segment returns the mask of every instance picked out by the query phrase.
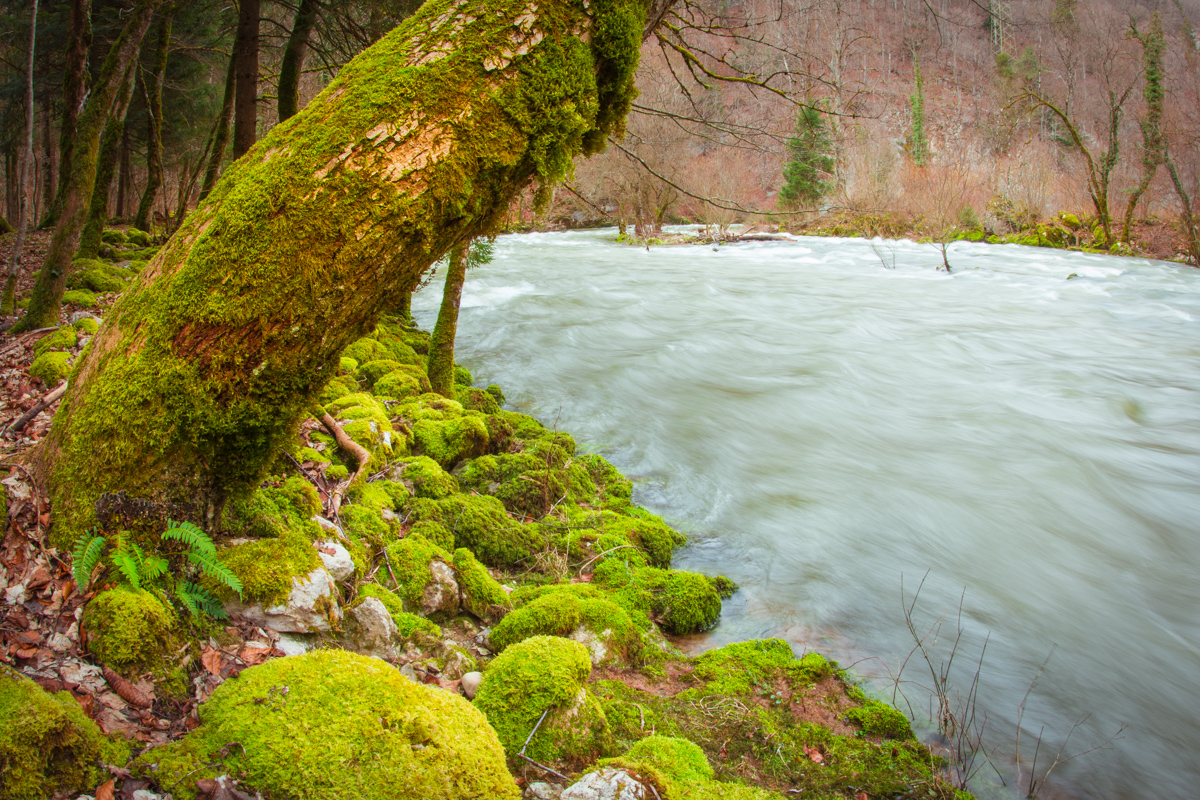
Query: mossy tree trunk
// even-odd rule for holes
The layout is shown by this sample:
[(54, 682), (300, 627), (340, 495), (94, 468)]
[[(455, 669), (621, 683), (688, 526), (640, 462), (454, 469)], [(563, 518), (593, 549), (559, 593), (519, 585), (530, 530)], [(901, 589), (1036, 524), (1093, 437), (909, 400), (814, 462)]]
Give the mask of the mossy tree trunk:
[(148, 81), (144, 80), (148, 119), (147, 142), (147, 182), (134, 221), (134, 227), (147, 231), (153, 228), (153, 207), (158, 191), (162, 185), (163, 168), (162, 159), (162, 132), (163, 120), (162, 91), (169, 54), (173, 12), (173, 6), (167, 5), (160, 12), (152, 71)]
[(272, 131), (232, 167), (112, 309), (79, 365), (36, 464), (53, 492), (57, 541), (65, 541), (94, 519), (93, 502), (104, 492), (119, 490), (190, 505), (197, 519), (215, 512), (229, 495), (252, 487), (325, 383), (334, 375), (342, 349), (374, 328), (381, 309), (393, 308), (424, 271), (453, 247), (494, 230), (514, 195), (535, 180), (549, 183), (569, 175), (576, 154), (600, 152), (608, 135), (619, 135), (630, 104), (646, 12), (645, 0), (593, 0), (588, 10), (572, 0), (435, 0), (347, 65), (317, 99)]
[(59, 180), (55, 196), (42, 227), (54, 224), (61, 212), (69, 175), (77, 129), (78, 117), (87, 93), (87, 70), (88, 52), (92, 43), (91, 0), (70, 0), (68, 44), (65, 55), (62, 102), (63, 111), (60, 123), (59, 146)]
[(450, 399), (454, 399), (454, 350), (461, 297), (467, 266), (467, 255), (470, 245), (468, 241), (453, 248), (450, 253), (439, 313), (431, 336), (427, 366), (432, 391)]
[(121, 80), (135, 55), (153, 15), (162, 0), (137, 0), (121, 32), (113, 44), (81, 114), (71, 167), (71, 175), (64, 201), (62, 218), (56, 228), (32, 292), (28, 311), (13, 331), (19, 332), (57, 324), (61, 307), (61, 301), (72, 259), (89, 209), (95, 178), (100, 135), (120, 88)]
[(216, 126), (213, 143), (198, 200), (203, 201), (211, 192), (220, 173), (220, 168), (225, 156), (228, 143), (236, 88), (237, 58), (236, 50), (231, 54), (226, 76), (222, 107)]
[(1141, 181), (1130, 193), (1122, 226), (1121, 241), (1128, 245), (1130, 241), (1130, 231), (1136, 206), (1149, 187), (1163, 161), (1162, 119), (1164, 94), (1162, 84), (1163, 74), (1162, 59), (1165, 46), (1165, 38), (1160, 15), (1156, 12), (1152, 15), (1150, 30), (1145, 34), (1140, 34), (1135, 25), (1130, 34), (1139, 41), (1143, 49), (1144, 97), (1146, 104), (1146, 119), (1139, 121), (1143, 137), (1142, 158), (1143, 175)]
[(236, 89), (233, 158), (240, 158), (254, 145), (257, 135), (257, 100), (258, 56), (260, 29), (260, 0), (239, 0), (239, 10), (234, 49), (236, 64)]
[(278, 118), (281, 123), (299, 111), (299, 84), (308, 47), (309, 38), (317, 19), (321, 0), (301, 0), (299, 5), (284, 53), (280, 68), (278, 94)]
[(97, 161), (97, 171), (87, 218), (76, 254), (78, 258), (97, 258), (102, 241), (103, 230), (108, 220), (108, 197), (113, 178), (117, 170), (121, 147), (124, 140), (126, 114), (131, 100), (135, 83), (133, 63), (131, 64), (124, 77), (111, 113), (102, 133)]

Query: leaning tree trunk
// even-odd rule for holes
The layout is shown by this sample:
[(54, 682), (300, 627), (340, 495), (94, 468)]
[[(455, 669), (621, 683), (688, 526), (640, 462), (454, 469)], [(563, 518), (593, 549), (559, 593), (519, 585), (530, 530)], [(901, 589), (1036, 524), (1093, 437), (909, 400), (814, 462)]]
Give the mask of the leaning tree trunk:
[(316, 22), (320, 5), (320, 0), (301, 0), (285, 50), (280, 68), (278, 91), (278, 118), (281, 123), (299, 111), (299, 85), (311, 32)]
[(230, 121), (232, 117), (236, 84), (236, 76), (237, 54), (235, 50), (231, 56), (227, 70), (222, 107), (216, 125), (212, 147), (198, 199), (202, 202), (211, 192), (215, 185), (226, 150), (229, 138)]
[(432, 391), (450, 399), (454, 399), (454, 350), (461, 297), (467, 265), (467, 255), (470, 245), (468, 240), (451, 249), (439, 313), (431, 337), (427, 365), (427, 372), (430, 380)]
[(77, 131), (78, 117), (87, 94), (87, 70), (88, 52), (92, 43), (91, 0), (70, 0), (68, 44), (65, 55), (63, 86), (63, 111), (60, 128), (59, 143), (59, 179), (56, 193), (42, 227), (54, 224), (60, 215), (66, 191)]
[(138, 0), (128, 17), (125, 26), (111, 48), (79, 120), (77, 139), (72, 160), (70, 181), (64, 202), (62, 218), (56, 228), (31, 295), (29, 309), (13, 331), (20, 332), (57, 324), (67, 277), (71, 267), (71, 260), (88, 213), (95, 177), (100, 134), (118, 93), (122, 77), (136, 53), (154, 12), (162, 0)]
[(120, 152), (124, 139), (126, 114), (131, 101), (135, 82), (134, 69), (133, 64), (127, 69), (111, 113), (103, 130), (97, 162), (97, 171), (87, 219), (81, 235), (76, 258), (97, 258), (102, 241), (103, 230), (108, 220), (108, 206), (109, 192), (114, 175), (117, 171)]
[(74, 374), (70, 389), (36, 463), (51, 484), (58, 542), (67, 540), (94, 520), (93, 502), (104, 492), (116, 491), (173, 501), (212, 521), (227, 495), (251, 489), (337, 366), (342, 349), (374, 328), (382, 308), (396, 307), (399, 293), (452, 247), (494, 229), (512, 197), (535, 179), (548, 183), (568, 175), (574, 155), (601, 151), (608, 135), (618, 132), (629, 107), (646, 9), (643, 0), (592, 0), (590, 15), (574, 0), (532, 2), (433, 0), (408, 21), (353, 60), (319, 96), (294, 117), (276, 127), (230, 170), (114, 306)]

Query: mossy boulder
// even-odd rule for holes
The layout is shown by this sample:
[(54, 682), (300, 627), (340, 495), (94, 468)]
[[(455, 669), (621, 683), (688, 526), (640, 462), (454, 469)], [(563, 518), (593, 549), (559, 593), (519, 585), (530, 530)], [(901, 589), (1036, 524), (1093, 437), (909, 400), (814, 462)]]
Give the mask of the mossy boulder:
[(465, 409), (479, 411), (485, 414), (494, 414), (500, 412), (500, 406), (493, 395), (485, 390), (476, 388), (470, 386), (456, 385), (454, 389), (456, 399)]
[(572, 705), (591, 673), (591, 662), (586, 648), (577, 642), (553, 636), (537, 636), (521, 642), (509, 648), (492, 661), (485, 672), (474, 701), (475, 706), (484, 713), (508, 753), (515, 754), (521, 747), (544, 710)]
[(384, 587), (374, 583), (366, 583), (359, 587), (359, 598), (374, 597), (380, 600), (388, 611), (397, 627), (400, 636), (405, 639), (412, 639), (419, 633), (423, 634), (431, 640), (440, 638), (442, 634), (441, 628), (431, 621), (418, 615), (404, 611), (403, 601), (400, 596)]
[(463, 800), (520, 797), (496, 736), (481, 713), (456, 694), (414, 683), (385, 662), (343, 651), (321, 650), (304, 655), (270, 660), (221, 685), (200, 711), (201, 725), (180, 742), (153, 750), (140, 757), (161, 786), (185, 786), (196, 779), (188, 773), (206, 763), (219, 765), (219, 772), (232, 774), (264, 795), (279, 800), (357, 800), (361, 798), (437, 798)]
[(123, 767), (129, 756), (128, 747), (108, 739), (68, 692), (48, 693), (32, 681), (7, 667), (0, 665), (0, 800), (31, 800), (93, 789), (109, 777), (102, 764)]
[(101, 235), (101, 239), (105, 244), (116, 245), (121, 245), (126, 243), (126, 237), (123, 231), (115, 229), (105, 229)]
[[(241, 598), (244, 602), (257, 603), (267, 607), (283, 602), (289, 595), (297, 578), (303, 578), (322, 566), (318, 552), (309, 538), (296, 530), (287, 530), (278, 536), (235, 545), (220, 551), (220, 559), (240, 579), (242, 586)], [(233, 597), (226, 592), (226, 598)]]
[(488, 640), (494, 649), (502, 651), (515, 644), (537, 635), (548, 635), (568, 637), (585, 645), (594, 664), (600, 664), (627, 657), (636, 650), (640, 641), (639, 631), (626, 611), (614, 603), (598, 595), (580, 594), (567, 591), (549, 591), (506, 615), (493, 629)]
[(94, 335), (99, 331), (99, 320), (89, 317), (82, 317), (73, 325), (79, 335), (83, 335), (90, 336)]
[(449, 415), (441, 419), (425, 418), (415, 422), (412, 429), (415, 447), (420, 453), (430, 457), (448, 470), (462, 460), (482, 455), (486, 450), (491, 437), (483, 415), (473, 411), (459, 415)]
[(884, 703), (873, 700), (868, 700), (860, 707), (847, 711), (846, 718), (859, 726), (863, 734), (897, 740), (913, 740), (914, 736), (907, 718), (902, 712)]
[(505, 614), (509, 607), (508, 594), (499, 583), (491, 575), (484, 566), (477, 561), (471, 551), (465, 548), (457, 548), (453, 555), (453, 564), (461, 592), (463, 607), (478, 618), (489, 621), (495, 621)]
[(615, 559), (603, 563), (595, 572), (593, 580), (600, 585), (617, 590), (613, 599), (629, 611), (650, 614), (667, 633), (682, 635), (707, 630), (716, 625), (720, 616), (722, 603), (720, 595), (708, 577), (696, 573), (647, 567), (636, 569)]
[(407, 537), (389, 546), (386, 551), (391, 570), (389, 576), (394, 575), (397, 584), (396, 592), (404, 601), (406, 609), (428, 615), (437, 613), (452, 616), (458, 611), (460, 603), (459, 588), (453, 568), (453, 557), (444, 549), (421, 536), (410, 532)]
[(604, 533), (620, 535), (643, 552), (652, 566), (665, 568), (670, 566), (674, 550), (686, 543), (686, 538), (680, 533), (671, 528), (660, 518), (648, 512), (639, 509), (629, 516), (607, 513), (602, 516)]
[(399, 362), (391, 359), (379, 359), (361, 364), (355, 371), (355, 376), (359, 382), (369, 388), (373, 387), (379, 379), (400, 366)]
[(390, 479), (399, 481), (410, 487), (413, 495), (420, 498), (441, 499), (451, 496), (459, 491), (459, 482), (434, 460), (425, 456), (416, 456), (404, 460), (389, 468), (387, 475)]
[(490, 496), (456, 494), (441, 500), (416, 500), (410, 508), (410, 520), (415, 523), (425, 521), (440, 523), (453, 533), (455, 547), (467, 547), (483, 563), (493, 567), (507, 567), (541, 550), (545, 543), (545, 535), (534, 526), (520, 524), (509, 517), (500, 501)]
[(70, 369), (71, 356), (68, 352), (50, 351), (38, 356), (32, 363), (29, 369), (30, 376), (39, 379), (48, 387), (54, 387), (66, 379)]
[(162, 600), (150, 592), (125, 586), (119, 586), (99, 593), (86, 605), (82, 621), (82, 629), (86, 632), (88, 649), (98, 662), (123, 673), (146, 670), (160, 667), (164, 656), (174, 640), (172, 632), (176, 618)]
[(340, 514), (346, 533), (354, 540), (371, 549), (377, 549), (392, 541), (395, 537), (394, 529), (382, 517), (379, 511), (364, 505), (351, 505), (342, 507)]
[(702, 750), (695, 744), (684, 739), (653, 734), (638, 742), (622, 757), (603, 762), (604, 766), (618, 767), (653, 781), (664, 800), (776, 800), (776, 793), (744, 785), (717, 781), (715, 773)]
[(62, 327), (41, 338), (34, 346), (34, 353), (35, 357), (54, 351), (68, 351), (75, 347), (77, 340), (77, 331), (72, 327)]
[(123, 270), (105, 262), (95, 259), (80, 259), (72, 263), (72, 271), (66, 281), (66, 286), (71, 289), (84, 289), (99, 293), (118, 292), (125, 288), (128, 276)]
[(378, 396), (399, 399), (403, 399), (422, 395), (431, 391), (431, 385), (424, 370), (418, 366), (412, 365), (401, 365), (384, 374), (374, 383), (373, 390), (374, 394)]

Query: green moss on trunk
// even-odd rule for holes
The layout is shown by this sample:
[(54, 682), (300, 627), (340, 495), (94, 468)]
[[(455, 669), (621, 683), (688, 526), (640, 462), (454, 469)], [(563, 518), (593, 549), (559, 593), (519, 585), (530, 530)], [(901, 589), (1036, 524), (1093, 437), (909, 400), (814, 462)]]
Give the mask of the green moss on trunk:
[(61, 407), (41, 462), (49, 469), (60, 542), (90, 523), (92, 503), (102, 492), (118, 489), (214, 506), (253, 485), (311, 401), (334, 374), (342, 349), (373, 329), (382, 309), (395, 307), (403, 291), (454, 244), (491, 231), (512, 196), (534, 179), (551, 182), (569, 173), (573, 156), (600, 143), (619, 124), (630, 99), (645, 9), (637, 0), (592, 5), (592, 14), (565, 0), (528, 5), (517, 0), (491, 0), (472, 11), (448, 0), (436, 0), (349, 64), (316, 100), (272, 131), (228, 172), (109, 313)]

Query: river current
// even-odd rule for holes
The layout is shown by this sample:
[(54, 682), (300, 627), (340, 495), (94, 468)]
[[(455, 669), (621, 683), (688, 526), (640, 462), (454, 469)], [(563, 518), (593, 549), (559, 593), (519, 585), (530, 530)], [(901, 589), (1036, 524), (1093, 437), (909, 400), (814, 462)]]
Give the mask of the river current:
[[(785, 637), (797, 651), (818, 650), (853, 668), (879, 696), (892, 699), (892, 676), (913, 647), (902, 609), (925, 577), (913, 617), (921, 632), (946, 614), (934, 660), (947, 654), (961, 614), (962, 641), (951, 675), (959, 692), (968, 690), (986, 638), (977, 707), (1009, 785), (1017, 716), (1022, 713), (1022, 758), (1027, 764), (1042, 730), (1041, 768), (1080, 719), (1064, 755), (1116, 740), (1055, 770), (1052, 789), (1061, 797), (1176, 799), (1200, 797), (1200, 271), (1176, 264), (1009, 246), (953, 244), (948, 275), (935, 247), (905, 242), (805, 238), (792, 242), (638, 248), (618, 244), (613, 230), (501, 236), (492, 263), (467, 273), (458, 338), (458, 360), (473, 370), (478, 384), (500, 383), (511, 406), (574, 435), (583, 449), (602, 453), (635, 481), (635, 499), (690, 535), (675, 567), (728, 575), (741, 585), (715, 630), (686, 643), (697, 650), (751, 637)], [(441, 292), (438, 279), (413, 301), (418, 320), (431, 329)], [(929, 685), (929, 669), (910, 660), (901, 678)], [(902, 684), (919, 718), (928, 708), (915, 682)], [(1000, 794), (986, 768), (974, 786), (982, 795)]]

